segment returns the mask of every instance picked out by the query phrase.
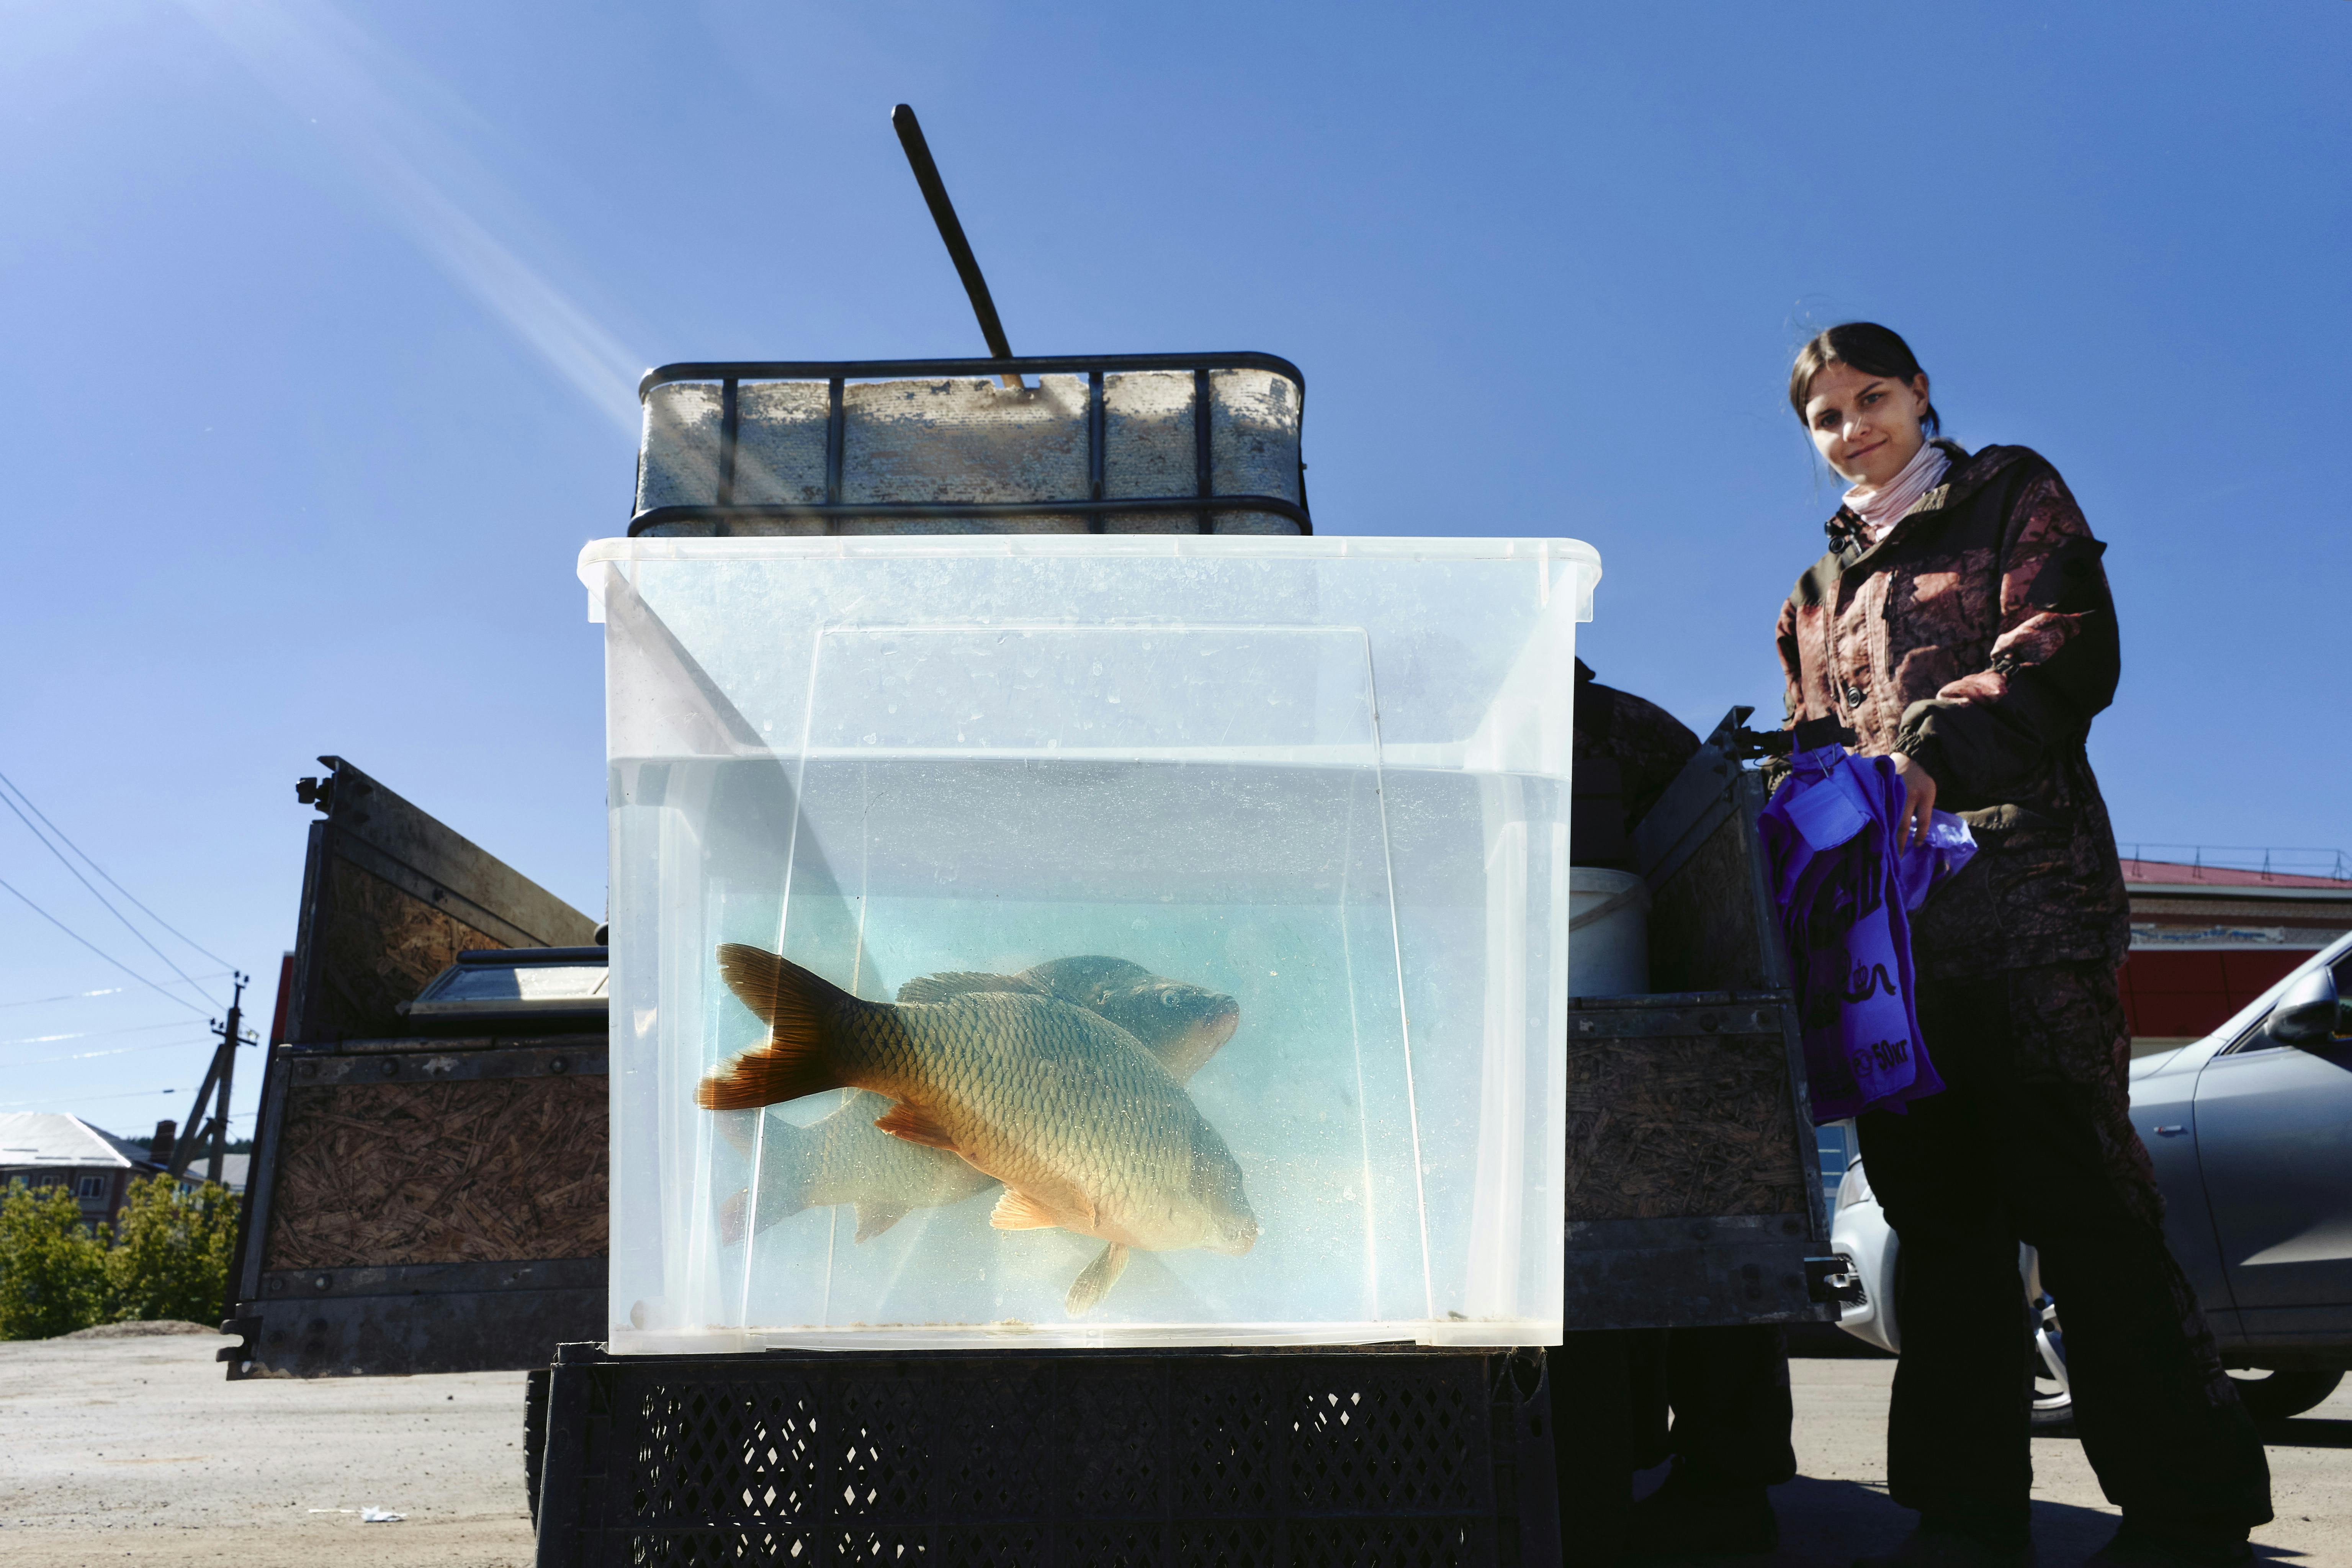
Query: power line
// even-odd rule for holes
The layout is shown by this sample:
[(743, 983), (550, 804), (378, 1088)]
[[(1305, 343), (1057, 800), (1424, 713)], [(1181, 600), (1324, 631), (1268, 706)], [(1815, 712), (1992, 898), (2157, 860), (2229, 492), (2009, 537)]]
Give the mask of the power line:
[(6, 1064), (10, 1068), (81, 1060), (168, 1048), (178, 1049), (185, 1047), (183, 1042), (175, 1040), (160, 1044), (138, 1046), (75, 1053)]
[[(0, 1003), (0, 1009), (5, 1009), (45, 1005), (126, 994), (131, 987), (107, 987), (40, 998), (24, 999), (13, 1002)], [(194, 977), (200, 981), (221, 978), (232, 973), (230, 969)]]
[(185, 1021), (173, 1020), (162, 1023), (87, 1031), (77, 1031), (0, 1040), (0, 1047), (36, 1044), (47, 1044), (135, 1032), (145, 1032), (166, 1028), (186, 1028)]
[[(73, 864), (63, 852), (37, 828), (23, 808), (5, 793), (0, 793), (0, 804), (5, 804), (35, 836), (43, 845), (95, 899), (144, 945), (170, 969), (200, 995), (204, 994), (200, 986), (173, 961), (165, 953), (101, 893), (97, 889)], [(16, 791), (16, 787), (10, 782), (7, 788), (21, 795), (21, 791)], [(25, 805), (32, 805), (29, 797), (25, 797)], [(0, 775), (0, 782), (6, 782), (4, 775)], [(47, 819), (43, 815), (42, 821), (46, 823)], [(57, 831), (51, 824), (51, 831)], [(215, 962), (225, 962), (215, 959)]]
[(229, 966), (229, 962), (200, 945), (163, 920), (126, 889), (49, 820), (20, 788), (0, 773), (0, 784), (4, 784), (52, 832), (105, 880), (164, 930), (215, 963)]
[(143, 1098), (158, 1095), (170, 1095), (184, 1092), (176, 1088), (122, 1092), (104, 1095), (90, 1095), (47, 1096), (37, 1099), (11, 1102), (0, 1103), (0, 1110), (18, 1109), (26, 1106), (52, 1103), (59, 1098), (70, 1099), (78, 1102), (130, 1098)]
[(0, 889), (5, 889), (69, 937), (118, 969), (175, 1003), (201, 1015), (206, 1011), (129, 967), (80, 935), (5, 879), (0, 879)]
[[(16, 799), (21, 799), (26, 809), (41, 820), (43, 826), (52, 832), (72, 851), (82, 857), (82, 862), (100, 877), (106, 877), (106, 884), (131, 900), (131, 905), (135, 905), (141, 912), (170, 933), (196, 950), (215, 963), (228, 963), (228, 959), (224, 959), (219, 952), (214, 952), (211, 947), (205, 947), (180, 929), (153, 910), (140, 902), (137, 895), (111, 877), (106, 876), (106, 868), (91, 859), (85, 849), (66, 836), (66, 831), (49, 819), (49, 815), (33, 803), (33, 798), (16, 786), (16, 782), (6, 773), (0, 773), (0, 785), (7, 785), (9, 792), (16, 795)], [(215, 980), (219, 980), (219, 975), (208, 975)]]

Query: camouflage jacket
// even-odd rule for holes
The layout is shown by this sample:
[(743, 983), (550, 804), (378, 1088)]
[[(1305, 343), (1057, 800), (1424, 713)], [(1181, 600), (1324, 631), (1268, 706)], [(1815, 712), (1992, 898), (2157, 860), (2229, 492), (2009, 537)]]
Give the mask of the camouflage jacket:
[(1843, 508), (1827, 522), (1832, 548), (1799, 579), (1778, 620), (1789, 722), (1832, 716), (1855, 731), (1862, 754), (1908, 753), (1937, 781), (1939, 807), (1962, 814), (1982, 847), (1974, 862), (1913, 917), (1914, 943), (1920, 973), (1948, 978), (2061, 962), (2120, 963), (2129, 938), (2128, 907), (2109, 819), (2084, 749), (2092, 718), (2110, 703), (2119, 676), (2119, 637), (2097, 542), (2056, 469), (2027, 447), (1991, 446), (1974, 455), (1943, 442), (1953, 461), (1945, 479), (1872, 546), (1858, 519)]

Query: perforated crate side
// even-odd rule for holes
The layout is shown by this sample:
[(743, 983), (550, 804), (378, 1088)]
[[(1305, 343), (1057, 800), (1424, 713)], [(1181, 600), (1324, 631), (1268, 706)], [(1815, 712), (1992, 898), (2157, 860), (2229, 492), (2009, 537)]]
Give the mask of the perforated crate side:
[(539, 1560), (543, 1568), (652, 1564), (912, 1563), (1055, 1568), (1108, 1565), (1546, 1565), (1559, 1560), (1549, 1415), (1541, 1353), (1433, 1351), (851, 1355), (610, 1359), (592, 1347), (569, 1347), (552, 1374)]

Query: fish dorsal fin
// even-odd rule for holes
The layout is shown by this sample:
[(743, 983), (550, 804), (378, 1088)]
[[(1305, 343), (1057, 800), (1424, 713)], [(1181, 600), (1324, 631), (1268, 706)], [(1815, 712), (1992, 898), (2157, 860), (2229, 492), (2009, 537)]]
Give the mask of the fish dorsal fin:
[(1066, 1297), (1066, 1311), (1073, 1318), (1083, 1316), (1097, 1305), (1124, 1271), (1129, 1258), (1129, 1248), (1116, 1242), (1106, 1245), (1105, 1248), (1075, 1280)]
[(923, 1005), (941, 1003), (956, 996), (982, 993), (1043, 994), (1045, 988), (1025, 977), (975, 972), (949, 972), (911, 979), (899, 987), (896, 1000), (902, 1005)]
[(845, 1086), (830, 1052), (833, 1020), (844, 1005), (866, 1006), (828, 982), (774, 953), (743, 944), (725, 944), (717, 951), (719, 970), (729, 988), (771, 1028), (767, 1045), (745, 1053), (703, 1080), (698, 1090), (698, 1103), (708, 1110), (746, 1110)]
[(994, 1228), (1005, 1230), (1019, 1230), (1057, 1227), (1061, 1222), (1035, 1197), (1007, 1187), (991, 1214), (990, 1225)]
[(1148, 983), (1154, 978), (1150, 971), (1133, 962), (1100, 955), (1084, 955), (1047, 961), (1024, 972), (1024, 977), (1039, 987), (1078, 1005), (1092, 1007), (1112, 992)]
[(955, 1152), (959, 1150), (952, 1135), (940, 1126), (929, 1110), (907, 1102), (900, 1102), (874, 1123), (877, 1128), (904, 1141)]

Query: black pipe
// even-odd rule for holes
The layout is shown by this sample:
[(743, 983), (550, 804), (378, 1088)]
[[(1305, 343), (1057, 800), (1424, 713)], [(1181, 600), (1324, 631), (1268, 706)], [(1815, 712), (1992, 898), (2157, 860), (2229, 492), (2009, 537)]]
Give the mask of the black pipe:
[[(903, 103), (895, 107), (891, 120), (928, 206), (964, 287), (992, 358), (1014, 358), (981, 268), (968, 241), (911, 106)], [(1008, 386), (1022, 385), (1018, 375), (1003, 377)]]

